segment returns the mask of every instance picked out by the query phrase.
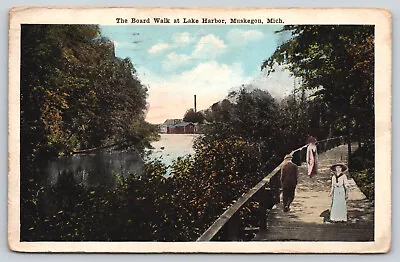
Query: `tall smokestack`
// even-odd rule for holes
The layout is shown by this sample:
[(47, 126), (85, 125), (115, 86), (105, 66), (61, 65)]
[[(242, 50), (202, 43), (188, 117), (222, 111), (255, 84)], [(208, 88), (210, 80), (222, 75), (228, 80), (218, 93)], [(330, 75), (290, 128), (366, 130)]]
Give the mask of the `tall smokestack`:
[(196, 95), (194, 95), (194, 111), (197, 112), (196, 98)]

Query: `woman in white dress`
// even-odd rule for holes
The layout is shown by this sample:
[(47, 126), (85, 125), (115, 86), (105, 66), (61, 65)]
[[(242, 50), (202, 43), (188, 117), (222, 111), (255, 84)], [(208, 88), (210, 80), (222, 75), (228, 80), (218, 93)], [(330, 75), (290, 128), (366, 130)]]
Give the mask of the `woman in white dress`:
[(347, 220), (347, 206), (346, 201), (348, 197), (349, 185), (347, 178), (347, 176), (343, 173), (347, 170), (347, 166), (341, 164), (337, 164), (330, 167), (333, 173), (332, 178), (332, 184), (331, 188), (330, 195), (332, 199), (330, 214), (330, 221), (335, 222), (341, 221), (346, 222)]
[(318, 164), (318, 158), (316, 142), (317, 141), (315, 137), (311, 136), (307, 139), (308, 146), (307, 144), (307, 147), (306, 160), (308, 172), (308, 176), (312, 177), (313, 174), (317, 174)]

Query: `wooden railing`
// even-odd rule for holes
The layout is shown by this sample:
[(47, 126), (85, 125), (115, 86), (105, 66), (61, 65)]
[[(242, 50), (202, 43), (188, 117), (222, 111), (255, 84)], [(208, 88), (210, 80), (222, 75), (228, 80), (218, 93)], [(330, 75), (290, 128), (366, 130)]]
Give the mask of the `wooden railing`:
[[(272, 208), (276, 204), (280, 202), (280, 171), (283, 161), (277, 166), (273, 170), (251, 189), (245, 193), (224, 212), (196, 241), (208, 241), (215, 240), (215, 236), (218, 235), (218, 240), (238, 240), (241, 231), (240, 224), (241, 219), (239, 210), (251, 201), (257, 201), (259, 205), (257, 212), (259, 230), (265, 230), (267, 225), (267, 210)], [(324, 152), (332, 148), (339, 146), (345, 142), (345, 137), (336, 137), (324, 140), (317, 141), (318, 151), (319, 153)], [(293, 157), (293, 162), (299, 165), (305, 160), (307, 144), (301, 147), (290, 152)]]

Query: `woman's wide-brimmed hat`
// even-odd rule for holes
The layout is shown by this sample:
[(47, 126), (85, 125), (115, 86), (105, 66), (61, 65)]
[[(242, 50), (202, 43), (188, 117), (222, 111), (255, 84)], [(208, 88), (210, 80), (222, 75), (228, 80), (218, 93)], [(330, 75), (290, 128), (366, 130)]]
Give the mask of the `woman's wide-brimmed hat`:
[(317, 139), (315, 137), (311, 136), (310, 135), (307, 139), (307, 143), (313, 143), (317, 142)]
[(336, 171), (336, 167), (339, 166), (341, 167), (342, 171), (343, 172), (347, 170), (348, 168), (346, 165), (342, 164), (337, 164), (333, 165), (329, 168), (333, 171)]

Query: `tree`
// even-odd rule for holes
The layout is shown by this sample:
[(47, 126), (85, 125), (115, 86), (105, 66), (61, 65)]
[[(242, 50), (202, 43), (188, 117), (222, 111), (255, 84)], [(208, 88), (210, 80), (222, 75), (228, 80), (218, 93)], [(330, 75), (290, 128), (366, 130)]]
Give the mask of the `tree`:
[[(292, 38), (278, 47), (271, 57), (263, 63), (262, 68), (272, 72), (275, 64), (285, 65), (293, 75), (302, 79), (301, 89), (315, 90), (314, 96), (320, 99), (330, 110), (330, 125), (332, 129), (345, 131), (349, 140), (354, 136), (367, 142), (372, 139), (374, 130), (374, 106), (373, 102), (374, 92), (373, 86), (374, 74), (374, 26), (303, 26), (295, 26), (285, 26), (280, 32), (291, 32)], [(349, 156), (351, 151), (349, 143)]]
[(238, 91), (230, 94), (231, 98), (235, 97), (237, 99), (232, 111), (231, 124), (235, 134), (245, 139), (248, 143), (256, 145), (262, 154), (262, 162), (266, 162), (274, 155), (281, 144), (281, 139), (279, 127), (280, 119), (280, 110), (279, 105), (277, 102), (267, 91), (256, 89), (249, 91), (243, 88)]
[[(33, 160), (41, 156), (57, 156), (81, 150), (116, 144), (136, 145), (147, 144), (142, 142), (154, 135), (157, 129), (145, 123), (147, 89), (136, 76), (136, 72), (130, 60), (115, 57), (113, 43), (101, 36), (98, 26), (92, 25), (22, 25), (21, 33), (21, 160)], [(141, 128), (141, 123), (148, 128)]]
[(204, 119), (204, 117), (202, 113), (200, 112), (195, 112), (193, 108), (189, 108), (191, 109), (187, 110), (184, 116), (183, 121), (195, 123), (202, 123)]

